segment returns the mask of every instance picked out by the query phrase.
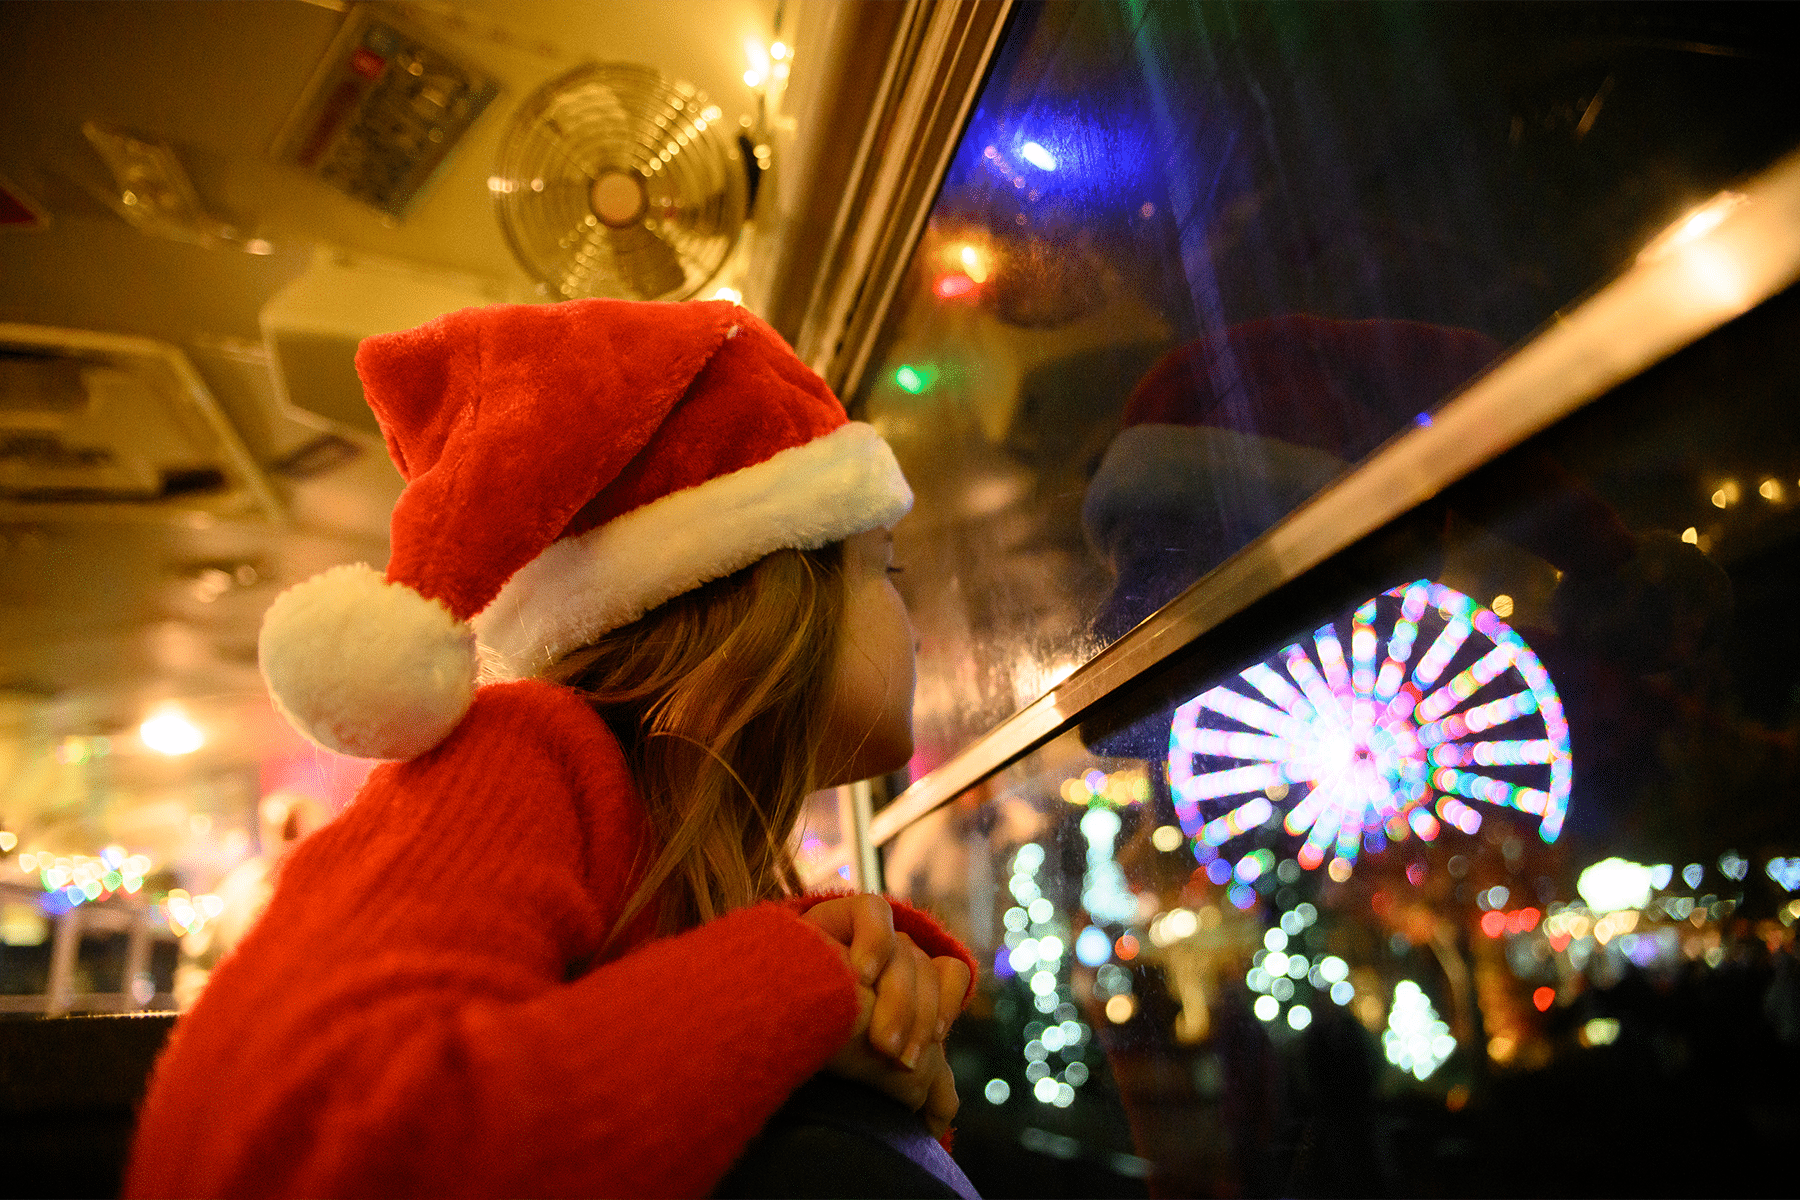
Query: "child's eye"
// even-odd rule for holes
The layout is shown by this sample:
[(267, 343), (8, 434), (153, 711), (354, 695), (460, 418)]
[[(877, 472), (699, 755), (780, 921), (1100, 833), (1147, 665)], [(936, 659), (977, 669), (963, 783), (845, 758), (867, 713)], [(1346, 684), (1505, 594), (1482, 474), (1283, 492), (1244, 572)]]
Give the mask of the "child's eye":
[(905, 568), (899, 565), (890, 565), (885, 569), (889, 575), (897, 575), (903, 573)]

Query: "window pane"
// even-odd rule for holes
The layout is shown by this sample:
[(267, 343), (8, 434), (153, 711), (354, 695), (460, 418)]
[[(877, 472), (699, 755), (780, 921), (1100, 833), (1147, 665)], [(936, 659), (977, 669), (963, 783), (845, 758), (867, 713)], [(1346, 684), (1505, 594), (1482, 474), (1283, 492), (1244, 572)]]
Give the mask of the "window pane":
[(1800, 78), (1774, 54), (1778, 16), (1755, 6), (1290, 5), (1080, 2), (1023, 7), (976, 105), (856, 405), (890, 436), (919, 494), (917, 513), (897, 534), (922, 643), (917, 774), (1009, 715), (1393, 435), (1420, 420), (1490, 362), (1622, 267), (1663, 227), (1800, 138)]
[[(987, 962), (978, 1017), (959, 1037), (969, 1138), (1060, 1146), (1094, 1169), (1144, 1159), (1157, 1194), (1684, 1193), (1740, 1190), (1777, 1176), (1800, 1129), (1787, 1084), (1800, 1060), (1800, 802), (1800, 572), (1799, 292), (1788, 291), (1499, 459), (1200, 641), (1166, 674), (894, 840), (888, 882), (949, 915)], [(1063, 1004), (1092, 1038), (1053, 1048), (1044, 1036)]]

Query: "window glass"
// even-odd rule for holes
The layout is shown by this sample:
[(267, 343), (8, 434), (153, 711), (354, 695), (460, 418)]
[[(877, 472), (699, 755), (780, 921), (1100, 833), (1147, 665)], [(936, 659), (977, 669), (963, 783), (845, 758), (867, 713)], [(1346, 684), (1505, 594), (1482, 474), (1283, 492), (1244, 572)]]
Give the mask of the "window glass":
[(1020, 6), (954, 158), (854, 406), (887, 433), (920, 497), (896, 538), (922, 645), (915, 775), (941, 761), (1055, 682), (1383, 442), (1418, 421), (1500, 355), (1626, 264), (1658, 229), (1800, 140), (1800, 76), (1783, 65), (1778, 11), (1720, 5), (1291, 5), (1084, 2)]
[[(984, 961), (976, 1016), (957, 1035), (965, 1139), (976, 1162), (1027, 1172), (1060, 1155), (1120, 1194), (1643, 1194), (1732, 1192), (1783, 1176), (1800, 1123), (1788, 1092), (1800, 1055), (1800, 638), (1796, 554), (1800, 549), (1800, 295), (1790, 290), (1626, 384), (1285, 587), (1073, 731), (898, 835), (885, 860), (889, 885), (947, 915)], [(975, 1181), (1005, 1195), (1004, 1176)]]

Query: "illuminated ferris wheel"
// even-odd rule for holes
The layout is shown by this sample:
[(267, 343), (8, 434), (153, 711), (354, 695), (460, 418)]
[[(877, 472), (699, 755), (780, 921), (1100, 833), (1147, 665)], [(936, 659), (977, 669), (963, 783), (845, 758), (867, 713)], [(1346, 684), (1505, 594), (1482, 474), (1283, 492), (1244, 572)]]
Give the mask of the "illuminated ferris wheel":
[[(1536, 819), (1542, 840), (1554, 841), (1564, 822), (1572, 776), (1568, 728), (1561, 701), (1536, 654), (1498, 615), (1450, 587), (1422, 579), (1367, 601), (1351, 616), (1348, 660), (1335, 623), (1315, 631), (1310, 650), (1299, 642), (1178, 707), (1171, 728), (1169, 779), (1179, 821), (1203, 863), (1221, 858), (1224, 845), (1267, 824), (1284, 805), (1283, 828), (1303, 841), (1295, 857), (1309, 871), (1330, 860), (1330, 875), (1344, 880), (1361, 850), (1377, 851), (1410, 835), (1434, 841), (1445, 823), (1471, 835), (1482, 823), (1478, 804), (1511, 809)], [(1233, 873), (1246, 879), (1248, 854)]]

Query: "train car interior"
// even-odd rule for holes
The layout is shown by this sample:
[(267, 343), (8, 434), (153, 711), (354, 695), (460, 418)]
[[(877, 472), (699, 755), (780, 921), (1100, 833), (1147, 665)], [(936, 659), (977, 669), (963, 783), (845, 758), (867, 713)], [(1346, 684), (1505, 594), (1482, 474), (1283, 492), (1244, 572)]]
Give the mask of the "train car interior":
[(372, 764), (309, 745), (270, 706), (257, 665), (257, 628), (277, 593), (336, 563), (383, 563), (400, 485), (351, 363), (358, 341), (474, 304), (731, 299), (765, 319), (893, 449), (917, 498), (894, 538), (918, 645), (914, 757), (903, 771), (812, 795), (794, 850), (807, 886), (883, 891), (936, 913), (982, 967), (946, 1051), (961, 1094), (953, 1157), (984, 1196), (1785, 1194), (1800, 1126), (1800, 632), (1800, 71), (1781, 7), (1732, 3), (1254, 3), (1237, 0), (167, 0), (0, 0), (0, 1077), (6, 1193), (114, 1195), (152, 1060), (261, 908), (283, 854), (347, 806)]

